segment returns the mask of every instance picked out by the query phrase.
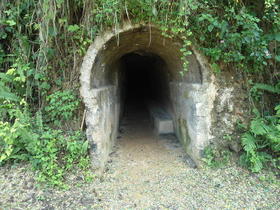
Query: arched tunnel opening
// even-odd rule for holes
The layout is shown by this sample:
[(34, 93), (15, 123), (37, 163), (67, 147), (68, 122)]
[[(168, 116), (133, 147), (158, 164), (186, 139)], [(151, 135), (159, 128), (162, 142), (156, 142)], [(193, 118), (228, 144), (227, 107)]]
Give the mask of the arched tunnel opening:
[(122, 82), (122, 86), (123, 104), (124, 114), (128, 117), (132, 117), (141, 116), (140, 112), (143, 113), (143, 116), (151, 115), (151, 106), (157, 106), (161, 110), (165, 110), (168, 106), (169, 90), (168, 83), (167, 66), (165, 62), (158, 55), (151, 53), (135, 52), (126, 54), (120, 58), (120, 73), (123, 77)]
[(86, 127), (87, 138), (90, 143), (90, 153), (95, 167), (102, 168), (106, 162), (116, 142), (119, 130), (119, 124), (126, 113), (134, 117), (147, 115), (152, 121), (151, 125), (157, 130), (157, 134), (168, 133), (174, 133), (181, 143), (183, 148), (197, 164), (203, 149), (209, 142), (210, 137), (211, 113), (215, 97), (215, 88), (209, 75), (207, 62), (194, 48), (190, 48), (193, 54), (185, 57), (189, 64), (188, 71), (184, 72), (182, 57), (182, 40), (177, 37), (170, 38), (164, 37), (159, 29), (149, 26), (135, 26), (128, 24), (118, 31), (110, 31), (97, 37), (89, 48), (82, 63), (80, 80), (81, 84), (80, 90), (86, 110)]

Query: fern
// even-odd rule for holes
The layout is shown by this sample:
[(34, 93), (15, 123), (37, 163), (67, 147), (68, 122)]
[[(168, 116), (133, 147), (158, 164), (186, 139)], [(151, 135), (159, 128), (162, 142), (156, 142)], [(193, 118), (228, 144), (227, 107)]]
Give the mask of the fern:
[(251, 153), (255, 151), (257, 147), (255, 141), (255, 137), (254, 137), (249, 133), (245, 133), (242, 137), (242, 144), (243, 148), (247, 153)]
[(258, 90), (263, 90), (271, 93), (280, 94), (280, 82), (276, 85), (275, 86), (261, 83), (256, 83), (253, 88), (253, 89)]
[[(245, 152), (241, 157), (241, 162), (246, 164), (253, 172), (258, 172), (263, 169), (264, 163), (269, 162), (276, 168), (279, 168), (280, 144), (280, 103), (274, 107), (275, 115), (262, 117), (259, 111), (256, 109), (252, 110), (256, 117), (251, 121), (248, 131), (243, 134), (241, 140), (243, 148)], [(255, 84), (251, 90), (251, 94), (254, 94), (257, 99), (260, 94), (259, 90), (261, 90), (276, 94), (280, 94), (280, 81), (276, 86), (265, 84), (259, 83)]]
[(279, 153), (280, 151), (280, 124), (277, 125), (272, 128), (274, 128), (271, 132), (267, 134), (267, 139), (269, 140), (271, 147), (272, 151), (277, 152)]
[(257, 135), (264, 135), (268, 133), (270, 129), (271, 128), (264, 123), (264, 119), (260, 118), (258, 118), (252, 121), (250, 126), (251, 132)]
[(263, 162), (261, 156), (255, 153), (253, 153), (253, 155), (250, 160), (251, 161), (251, 165), (250, 168), (252, 171), (253, 172), (258, 172), (262, 170), (263, 168)]
[(15, 101), (19, 101), (19, 99), (16, 95), (12, 93), (8, 87), (3, 84), (5, 83), (0, 82), (0, 99), (5, 100)]
[[(280, 150), (280, 125), (279, 104), (275, 109), (277, 114), (273, 116), (261, 117), (258, 111), (254, 112), (256, 116), (251, 122), (250, 125), (249, 130), (243, 134), (241, 140), (242, 146), (245, 152), (241, 157), (241, 162), (247, 165), (252, 172), (258, 172), (262, 170), (268, 162), (275, 165), (274, 163), (277, 162), (277, 158), (279, 158)], [(276, 168), (278, 167), (276, 163)]]

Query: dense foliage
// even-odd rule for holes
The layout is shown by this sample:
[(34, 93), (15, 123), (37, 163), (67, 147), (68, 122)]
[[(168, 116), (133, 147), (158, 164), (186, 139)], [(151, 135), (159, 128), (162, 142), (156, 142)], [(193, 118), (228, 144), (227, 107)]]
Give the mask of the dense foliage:
[[(75, 133), (72, 125), (66, 123), (71, 120), (81, 123), (79, 111), (80, 104), (76, 93), (78, 84), (78, 69), (81, 59), (87, 48), (99, 31), (108, 27), (118, 28), (125, 21), (150, 23), (158, 25), (164, 35), (170, 37), (180, 36), (184, 43), (182, 50), (185, 71), (189, 65), (185, 57), (190, 54), (189, 45), (194, 44), (209, 58), (213, 71), (218, 72), (225, 70), (235, 71), (245, 76), (254, 78), (253, 82), (265, 83), (269, 81), (271, 87), (279, 84), (280, 40), (280, 28), (279, 1), (275, 0), (250, 1), (246, 0), (230, 0), (224, 1), (214, 0), (118, 0), (3, 0), (0, 3), (0, 79), (0, 139), (1, 163), (13, 160), (29, 160), (40, 173), (41, 180), (51, 179), (55, 185), (62, 180), (64, 172), (69, 169), (72, 163), (82, 163), (84, 166), (87, 159), (87, 144), (82, 135)], [(279, 158), (279, 99), (275, 95), (270, 98), (274, 102), (268, 106), (257, 106), (263, 100), (252, 98), (252, 105), (261, 109), (253, 120), (249, 129), (241, 140), (245, 153), (242, 157), (253, 171), (259, 171), (262, 167), (260, 160), (267, 160), (268, 156), (261, 153), (265, 150), (270, 159)], [(256, 88), (251, 91), (257, 94)], [(277, 113), (272, 111), (275, 106)]]
[[(255, 116), (251, 122), (248, 131), (245, 132), (242, 137), (242, 145), (244, 149), (245, 153), (241, 156), (241, 160), (243, 164), (247, 165), (253, 172), (258, 172), (264, 168), (265, 164), (271, 164), (275, 168), (280, 169), (280, 105), (278, 101), (278, 104), (275, 108), (275, 112), (272, 114), (266, 114), (262, 116), (258, 110), (254, 109)], [(275, 86), (261, 84), (257, 84), (253, 87), (254, 91), (253, 92), (264, 90), (270, 92), (280, 95), (280, 82)]]
[[(77, 131), (66, 130), (59, 129), (61, 125), (58, 122), (62, 123), (64, 119), (66, 120), (72, 117), (73, 111), (78, 108), (77, 100), (71, 92), (61, 92), (59, 91), (48, 96), (49, 104), (45, 106), (45, 110), (51, 110), (45, 113), (46, 118), (44, 118), (41, 111), (37, 111), (33, 116), (26, 102), (22, 99), (19, 104), (5, 99), (0, 107), (2, 112), (3, 119), (0, 123), (0, 165), (9, 161), (29, 161), (37, 172), (37, 177), (38, 181), (45, 182), (51, 185), (60, 186), (64, 186), (63, 182), (65, 173), (77, 167), (84, 169), (89, 168), (88, 147), (88, 143), (85, 139), (83, 132)], [(53, 123), (57, 128), (53, 129), (49, 127), (49, 121)], [(62, 96), (58, 104), (57, 100), (57, 95)], [(65, 103), (65, 106), (61, 106), (60, 102)], [(56, 110), (60, 111), (58, 114)]]

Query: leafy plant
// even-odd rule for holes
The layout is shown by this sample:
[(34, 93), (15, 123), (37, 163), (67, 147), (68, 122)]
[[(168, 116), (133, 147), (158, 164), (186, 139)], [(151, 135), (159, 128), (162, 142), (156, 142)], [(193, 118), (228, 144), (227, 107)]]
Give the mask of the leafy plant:
[(30, 145), (33, 149), (31, 153), (31, 163), (33, 166), (33, 168), (37, 170), (37, 177), (38, 181), (46, 183), (51, 185), (58, 186), (64, 186), (63, 182), (65, 174), (69, 171), (73, 169), (76, 165), (84, 169), (88, 168), (89, 163), (89, 159), (87, 155), (88, 149), (88, 142), (83, 140), (84, 136), (79, 133), (75, 133), (74, 135), (66, 135), (60, 130), (55, 130), (49, 129), (44, 131), (37, 141), (33, 141)]
[(254, 86), (250, 89), (250, 93), (253, 98), (258, 101), (263, 93), (265, 91), (276, 94), (280, 94), (280, 81), (279, 83), (275, 85), (276, 86), (261, 83), (257, 83), (253, 85)]
[(27, 146), (29, 141), (34, 137), (30, 135), (29, 130), (29, 125), (23, 122), (22, 123), (20, 119), (15, 119), (15, 121), (13, 125), (12, 125), (7, 122), (0, 121), (0, 165), (3, 161), (12, 160), (28, 160), (29, 158)]
[[(275, 110), (275, 114), (273, 115), (262, 116), (256, 109), (254, 110), (255, 116), (250, 124), (249, 130), (243, 134), (242, 139), (242, 145), (245, 152), (241, 157), (241, 162), (249, 167), (253, 172), (257, 172), (261, 171), (264, 167), (266, 163), (270, 163), (276, 168), (280, 169), (280, 109), (280, 105), (276, 105)], [(251, 89), (255, 90), (259, 90), (268, 91), (273, 93), (280, 94), (279, 85), (274, 86), (263, 84), (257, 84)]]
[(204, 149), (204, 156), (202, 160), (203, 160), (206, 165), (212, 168), (218, 168), (224, 166), (229, 163), (229, 162), (231, 155), (230, 151), (222, 149), (215, 148), (214, 146), (210, 145)]
[(74, 93), (74, 92), (70, 90), (65, 90), (67, 91), (58, 91), (46, 97), (48, 104), (49, 105), (45, 106), (46, 120), (55, 124), (55, 125), (59, 125), (61, 121), (66, 121), (72, 119), (74, 115), (76, 110), (79, 108), (80, 102), (80, 101)]
[(26, 124), (18, 119), (16, 119), (13, 125), (6, 122), (0, 122), (0, 164), (6, 163), (8, 161), (21, 161), (23, 160), (28, 161), (32, 164), (33, 168), (36, 172), (38, 181), (43, 182), (49, 185), (58, 186), (64, 186), (63, 182), (65, 174), (77, 166), (85, 170), (89, 167), (88, 146), (88, 142), (84, 140), (86, 138), (79, 132), (72, 134), (67, 134), (60, 130), (55, 130), (45, 127), (44, 130), (36, 131), (30, 127), (30, 125)]
[(214, 71), (219, 72), (217, 63), (227, 63), (250, 72), (261, 72), (267, 65), (267, 60), (271, 58), (268, 48), (269, 42), (263, 36), (264, 33), (258, 24), (260, 21), (257, 17), (248, 12), (245, 7), (238, 9), (231, 6), (225, 6), (225, 13), (221, 14), (216, 13), (207, 7), (197, 17), (195, 16), (191, 17), (194, 23), (192, 25), (192, 29), (199, 39), (196, 41), (202, 46), (201, 49), (206, 55), (210, 57)]
[[(10, 162), (21, 161), (26, 161), (30, 162), (36, 172), (38, 181), (54, 186), (65, 186), (64, 183), (65, 174), (77, 167), (87, 171), (89, 167), (88, 143), (85, 139), (85, 135), (81, 132), (70, 132), (49, 128), (43, 121), (41, 112), (36, 112), (36, 117), (32, 119), (26, 102), (22, 100), (20, 103), (8, 101), (6, 100), (0, 107), (1, 112), (0, 112), (6, 121), (0, 121), (0, 165)], [(74, 110), (70, 109), (66, 119), (71, 119)]]

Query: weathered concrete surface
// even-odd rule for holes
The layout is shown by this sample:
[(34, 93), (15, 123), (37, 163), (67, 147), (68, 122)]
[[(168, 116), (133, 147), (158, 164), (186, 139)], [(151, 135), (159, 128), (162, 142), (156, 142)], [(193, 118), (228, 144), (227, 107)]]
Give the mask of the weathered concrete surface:
[[(216, 81), (207, 61), (202, 55), (198, 53), (194, 47), (192, 47), (192, 51), (199, 65), (199, 70), (201, 74), (201, 83), (191, 83), (187, 81), (182, 82), (174, 81), (170, 83), (171, 99), (175, 132), (186, 151), (192, 158), (198, 166), (200, 166), (204, 148), (213, 140), (215, 134), (212, 131), (212, 127), (216, 127), (213, 118), (213, 112), (217, 95), (217, 90)], [(189, 69), (195, 69), (194, 63), (190, 63)]]
[(117, 95), (116, 88), (115, 86), (109, 86), (105, 87), (92, 89), (89, 93), (91, 100), (91, 106), (87, 108), (86, 122), (87, 126), (87, 137), (90, 143), (91, 153), (90, 152), (91, 158), (95, 161), (92, 161), (92, 166), (97, 169), (103, 169), (106, 162), (109, 154), (112, 149), (114, 142), (116, 138), (119, 121), (120, 105)]
[(209, 85), (205, 85), (182, 83), (178, 83), (174, 82), (170, 84), (171, 88), (171, 96), (173, 105), (174, 113), (173, 118), (175, 125), (176, 130), (175, 131), (177, 136), (183, 145), (187, 152), (198, 165), (200, 165), (199, 161), (201, 157), (201, 153), (205, 147), (209, 144), (209, 142), (212, 137), (210, 129), (212, 125), (211, 120), (211, 114), (215, 98), (216, 90), (213, 84)]
[(241, 149), (240, 139), (241, 131), (238, 127), (238, 124), (248, 125), (250, 121), (252, 113), (248, 104), (250, 103), (250, 99), (248, 96), (248, 88), (246, 84), (245, 80), (247, 80), (241, 72), (227, 72), (226, 69), (223, 73), (216, 76), (216, 86), (218, 87), (216, 97), (214, 104), (214, 108), (212, 112), (212, 125), (211, 132), (213, 133), (213, 137), (211, 141), (212, 144), (217, 147), (229, 148), (235, 152), (239, 152)]
[(169, 134), (174, 133), (173, 122), (173, 120), (171, 119), (165, 119), (159, 118), (155, 118), (154, 121), (155, 132), (157, 135), (164, 134)]
[(213, 138), (211, 131), (213, 124), (212, 113), (214, 109), (214, 103), (216, 96), (215, 78), (212, 74), (206, 61), (194, 48), (191, 49), (193, 53), (188, 59), (190, 63), (188, 72), (182, 77), (179, 73), (182, 69), (181, 52), (180, 53), (181, 43), (180, 39), (171, 39), (163, 37), (158, 29), (154, 26), (133, 25), (127, 24), (117, 31), (110, 31), (98, 36), (88, 50), (81, 67), (81, 75), (80, 77), (81, 87), (80, 91), (87, 111), (86, 121), (87, 127), (87, 135), (92, 147), (91, 151), (94, 165), (97, 167), (103, 167), (116, 138), (118, 128), (119, 114), (122, 110), (122, 79), (119, 61), (122, 56), (128, 53), (135, 52), (138, 54), (154, 54), (159, 56), (166, 64), (166, 70), (168, 77), (166, 89), (162, 90), (166, 96), (165, 102), (161, 105), (171, 114), (176, 134), (183, 145), (186, 151), (194, 160), (199, 166), (202, 151), (205, 147)]

